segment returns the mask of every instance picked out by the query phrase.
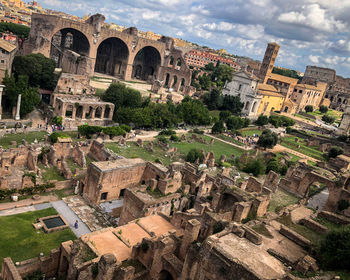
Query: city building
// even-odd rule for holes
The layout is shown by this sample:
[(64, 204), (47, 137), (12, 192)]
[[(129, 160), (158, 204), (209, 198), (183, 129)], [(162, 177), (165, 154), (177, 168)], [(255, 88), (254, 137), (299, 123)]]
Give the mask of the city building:
[[(315, 109), (319, 107), (322, 101), (325, 92), (327, 87), (327, 83), (321, 82), (317, 82), (317, 86), (310, 85), (306, 84), (297, 84), (294, 88), (293, 92), (288, 98), (285, 103), (283, 107), (283, 111), (292, 114), (297, 113), (304, 110), (306, 106), (310, 105)], [(287, 101), (292, 101), (292, 103)]]
[(257, 112), (257, 115), (270, 115), (271, 112), (276, 111), (280, 111), (284, 102), (285, 98), (274, 86), (266, 84), (259, 84), (258, 87), (258, 94), (262, 96)]
[(2, 81), (5, 76), (6, 70), (10, 76), (11, 73), (12, 65), (14, 57), (16, 53), (17, 49), (16, 45), (13, 44), (3, 39), (0, 39), (0, 82)]
[(257, 94), (258, 87), (258, 83), (259, 79), (252, 74), (246, 71), (240, 71), (234, 74), (231, 82), (225, 84), (222, 93), (224, 95), (239, 96), (244, 105), (242, 112), (244, 116), (251, 117), (256, 117), (262, 96)]
[(229, 65), (230, 67), (234, 68), (235, 72), (240, 70), (240, 66), (234, 61), (232, 59), (223, 57), (217, 54), (206, 51), (194, 50), (192, 50), (184, 55), (187, 65), (192, 66), (196, 69), (205, 67), (207, 64), (212, 63), (217, 66), (217, 63)]

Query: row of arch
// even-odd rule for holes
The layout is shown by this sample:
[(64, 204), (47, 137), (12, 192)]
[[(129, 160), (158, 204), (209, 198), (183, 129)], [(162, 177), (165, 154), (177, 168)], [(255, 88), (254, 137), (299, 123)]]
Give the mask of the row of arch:
[(170, 73), (166, 73), (165, 75), (165, 79), (164, 86), (168, 88), (173, 88), (175, 91), (182, 92), (185, 90), (185, 85), (186, 81), (185, 78), (181, 78), (181, 79), (176, 76), (178, 75), (171, 75)]
[(247, 114), (251, 113), (255, 113), (258, 108), (257, 107), (257, 101), (254, 101), (251, 107), (251, 104), (248, 100), (245, 105), (244, 110), (245, 110), (249, 113)]
[[(127, 44), (119, 38), (113, 37), (102, 41), (98, 47), (96, 57), (95, 68), (95, 72), (116, 76), (124, 77), (127, 70), (128, 62), (130, 54)], [(66, 50), (72, 51), (84, 57), (88, 57), (90, 50), (90, 43), (86, 36), (81, 32), (72, 28), (63, 28), (53, 35), (51, 42), (50, 57), (56, 61), (56, 67), (62, 67), (62, 61)], [(137, 52), (132, 65), (132, 77), (137, 79), (146, 80), (153, 76), (157, 77), (161, 63), (161, 56), (159, 52), (155, 47), (150, 46), (146, 46)]]
[(80, 105), (76, 106), (70, 105), (68, 105), (63, 108), (62, 116), (73, 119), (112, 119), (113, 115), (113, 112), (109, 106), (110, 105), (102, 106), (88, 106)]

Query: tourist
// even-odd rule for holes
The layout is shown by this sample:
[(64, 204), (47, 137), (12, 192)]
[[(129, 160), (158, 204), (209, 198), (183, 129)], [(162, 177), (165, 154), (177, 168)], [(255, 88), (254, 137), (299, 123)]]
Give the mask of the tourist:
[(74, 225), (75, 229), (78, 229), (79, 224), (78, 226), (78, 220), (76, 220)]

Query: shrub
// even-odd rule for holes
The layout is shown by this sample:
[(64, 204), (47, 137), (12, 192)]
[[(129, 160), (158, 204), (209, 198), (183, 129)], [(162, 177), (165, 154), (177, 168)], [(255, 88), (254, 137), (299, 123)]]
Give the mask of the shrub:
[(318, 256), (320, 260), (322, 265), (324, 268), (333, 270), (342, 269), (348, 270), (350, 267), (350, 226), (345, 226), (338, 230), (334, 230), (329, 232), (321, 243), (318, 249)]
[(161, 135), (167, 136), (176, 135), (176, 132), (174, 130), (170, 130), (170, 129), (168, 130), (162, 130), (161, 133), (160, 131), (158, 135), (162, 136)]
[(216, 222), (213, 226), (213, 234), (219, 233), (220, 232), (225, 228), (223, 224), (220, 222)]
[(259, 159), (252, 159), (248, 161), (243, 168), (243, 171), (247, 173), (251, 173), (256, 177), (265, 173), (265, 170), (266, 168), (264, 164), (263, 160)]
[(198, 158), (201, 162), (202, 161), (204, 156), (203, 156), (202, 152), (198, 149), (192, 148), (194, 149), (191, 149), (188, 153), (186, 157), (186, 161), (194, 163)]
[(312, 105), (306, 105), (308, 106), (304, 106), (306, 107), (304, 108), (306, 113), (313, 112), (314, 109)]
[(220, 165), (225, 168), (230, 168), (232, 165), (228, 162), (224, 162)]
[(331, 148), (328, 153), (328, 157), (331, 158), (335, 158), (339, 155), (343, 154), (344, 152), (344, 151), (341, 147), (337, 147), (335, 146)]
[(124, 130), (119, 126), (120, 127), (104, 127), (102, 128), (102, 132), (107, 135), (114, 136), (124, 136), (126, 135), (126, 131)]
[(198, 134), (204, 134), (204, 131), (197, 128), (196, 128), (192, 130), (193, 133)]
[(270, 172), (268, 171), (272, 171), (271, 170), (277, 173), (279, 173), (279, 165), (278, 161), (274, 158), (272, 159), (271, 159), (268, 163), (266, 167), (266, 174)]
[(319, 111), (324, 114), (328, 112), (328, 107), (327, 107), (323, 105), (322, 104), (319, 108)]
[(161, 136), (157, 138), (159, 139), (158, 140), (163, 143), (166, 144), (170, 143), (169, 142), (168, 140), (165, 136)]
[(283, 123), (281, 118), (279, 116), (275, 115), (271, 115), (268, 120), (270, 124), (271, 123), (274, 127), (277, 127), (275, 128), (282, 126), (282, 122)]
[(181, 138), (176, 135), (171, 135), (170, 138), (170, 140), (176, 142), (180, 142), (181, 140)]
[(322, 117), (322, 121), (326, 122), (324, 123), (330, 124), (334, 123), (335, 119), (335, 118), (329, 115), (325, 115)]
[(219, 134), (223, 132), (225, 128), (224, 129), (224, 125), (222, 121), (218, 121), (220, 122), (216, 122), (212, 128), (212, 133), (215, 134)]
[(288, 166), (286, 165), (282, 165), (279, 170), (279, 172), (282, 176), (286, 175), (286, 174), (288, 170)]
[(141, 246), (142, 251), (145, 253), (148, 251), (149, 247), (148, 243), (147, 243), (144, 241), (142, 241)]
[(50, 134), (49, 138), (52, 144), (53, 143), (57, 143), (59, 137), (60, 138), (69, 138), (70, 136), (64, 133), (60, 132), (54, 132)]
[(131, 127), (127, 125), (123, 124), (119, 126), (120, 128), (129, 133), (131, 131)]

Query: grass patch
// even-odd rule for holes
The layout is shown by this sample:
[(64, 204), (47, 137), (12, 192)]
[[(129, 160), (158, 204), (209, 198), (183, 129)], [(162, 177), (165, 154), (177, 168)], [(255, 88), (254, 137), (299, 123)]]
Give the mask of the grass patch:
[(22, 144), (22, 139), (23, 139), (29, 143), (33, 143), (36, 138), (38, 142), (41, 142), (45, 140), (45, 135), (46, 137), (47, 133), (48, 132), (42, 131), (38, 132), (21, 133), (15, 134), (6, 134), (1, 138), (0, 139), (0, 146), (2, 146), (4, 148), (14, 147), (12, 146), (11, 145), (11, 141), (15, 141), (17, 142), (17, 146), (21, 144)]
[(82, 168), (77, 164), (70, 158), (66, 158), (66, 162), (72, 173), (74, 174), (74, 171), (77, 169), (81, 170)]
[(260, 136), (262, 132), (262, 130), (255, 128), (257, 127), (253, 127), (251, 128), (244, 128), (239, 130), (239, 131), (242, 135), (243, 137), (250, 136), (254, 136), (252, 135), (256, 134)]
[(335, 230), (339, 229), (344, 226), (342, 225), (338, 225), (340, 224), (333, 223), (321, 217), (316, 217), (314, 220), (319, 223), (325, 226), (331, 231), (331, 230)]
[[(124, 147), (119, 146), (117, 143), (105, 143), (105, 146), (110, 149), (114, 152), (118, 154), (127, 158), (141, 158), (148, 161), (154, 162), (160, 160), (164, 165), (168, 165), (172, 162), (177, 161), (184, 159), (188, 152), (193, 148), (202, 149), (206, 152), (212, 151), (215, 155), (216, 160), (220, 159), (221, 155), (226, 155), (227, 158), (231, 158), (232, 154), (238, 157), (243, 153), (243, 150), (226, 143), (216, 140), (213, 145), (205, 144), (197, 142), (188, 143), (188, 142), (171, 143), (169, 147), (176, 147), (179, 153), (172, 158), (166, 156), (164, 151), (158, 145), (154, 144), (152, 153), (144, 148), (140, 148), (135, 142), (128, 142), (128, 146)], [(209, 143), (211, 138), (207, 136), (201, 135), (201, 137)], [(186, 136), (191, 138), (191, 133)], [(144, 142), (144, 146), (146, 146), (148, 142)]]
[(309, 240), (310, 240), (313, 245), (316, 245), (325, 237), (320, 234), (300, 224), (296, 224), (292, 222), (291, 217), (290, 215), (286, 216), (282, 216), (277, 219), (277, 221), (293, 230), (294, 231), (303, 236)]
[(56, 166), (54, 166), (47, 168), (43, 168), (42, 171), (42, 177), (44, 181), (49, 181), (53, 180), (62, 181), (66, 180), (64, 178), (58, 170)]
[(26, 260), (38, 256), (41, 252), (48, 256), (51, 250), (60, 246), (62, 242), (77, 239), (73, 232), (69, 229), (64, 230), (47, 234), (41, 230), (37, 231), (33, 228), (32, 224), (38, 218), (58, 214), (54, 208), (50, 208), (48, 209), (24, 213), (10, 216), (0, 217), (0, 262), (2, 263), (3, 258), (7, 257), (11, 257), (14, 262)]
[(268, 211), (273, 212), (278, 212), (283, 208), (289, 205), (296, 204), (299, 200), (299, 198), (281, 189), (277, 189), (277, 191), (276, 192), (272, 194), (270, 201), (269, 208), (268, 206)]
[(260, 225), (256, 225), (251, 228), (260, 234), (268, 238), (272, 239), (273, 237), (264, 224), (258, 224)]
[(243, 144), (243, 143), (239, 141), (234, 139), (234, 138), (221, 134), (217, 135), (214, 136), (216, 137), (226, 141), (233, 143), (240, 146), (244, 146), (246, 144)]
[[(319, 151), (319, 147), (315, 146), (306, 146), (306, 142), (305, 139), (294, 136), (287, 136), (282, 138), (282, 142), (281, 145), (301, 153), (303, 154), (319, 160), (324, 161), (323, 152)], [(300, 140), (297, 142), (295, 142), (295, 138), (297, 138)], [(300, 148), (298, 148), (298, 145), (300, 145)]]

